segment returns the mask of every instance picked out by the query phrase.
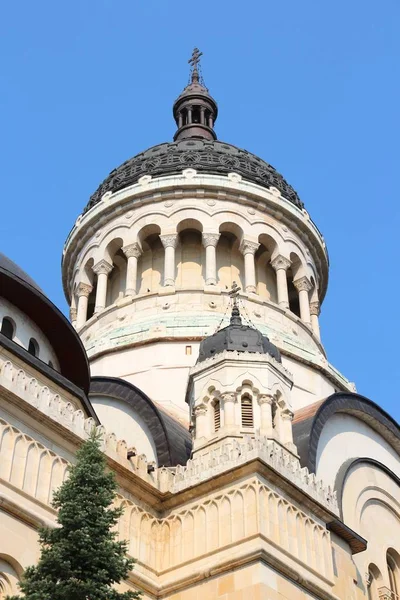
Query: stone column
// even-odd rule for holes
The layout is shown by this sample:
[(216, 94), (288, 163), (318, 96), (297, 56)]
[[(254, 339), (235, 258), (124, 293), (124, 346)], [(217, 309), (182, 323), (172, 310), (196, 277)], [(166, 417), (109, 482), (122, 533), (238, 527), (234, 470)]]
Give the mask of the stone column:
[(78, 297), (77, 317), (76, 322), (76, 326), (79, 330), (85, 323), (87, 319), (88, 298), (93, 288), (90, 284), (79, 283), (77, 287), (76, 293)]
[(235, 393), (224, 393), (222, 394), (224, 417), (224, 427), (231, 428), (236, 425), (235, 420), (235, 405), (236, 397)]
[(271, 262), (271, 265), (276, 272), (277, 282), (277, 287), (278, 303), (282, 308), (289, 309), (289, 300), (288, 293), (287, 278), (286, 273), (291, 264), (290, 260), (281, 255), (277, 255)]
[(162, 243), (165, 250), (164, 265), (164, 286), (175, 286), (175, 250), (177, 243), (178, 238), (178, 234), (169, 234), (167, 235), (160, 235), (160, 239)]
[(93, 270), (97, 275), (97, 285), (96, 294), (95, 309), (95, 313), (101, 312), (105, 308), (106, 304), (107, 290), (108, 276), (112, 269), (113, 269), (113, 265), (104, 260), (100, 260), (97, 264), (93, 266)]
[(319, 301), (311, 301), (310, 305), (311, 325), (314, 333), (320, 341), (319, 313), (320, 315), (320, 305)]
[(287, 408), (278, 409), (279, 413), (278, 413), (276, 421), (278, 438), (281, 443), (285, 445), (289, 445), (291, 449), (293, 445), (293, 438), (292, 425), (293, 413)]
[(137, 272), (138, 260), (142, 253), (142, 250), (137, 242), (136, 242), (121, 248), (127, 259), (126, 286), (125, 293), (126, 296), (135, 296), (137, 292)]
[(195, 432), (196, 440), (203, 437), (207, 437), (207, 406), (204, 404), (200, 404), (194, 407), (195, 423)]
[(200, 122), (203, 126), (205, 123), (205, 107), (200, 107)]
[(270, 395), (264, 394), (259, 396), (258, 401), (260, 408), (260, 425), (261, 435), (272, 436), (273, 430), (272, 407), (273, 397)]
[(308, 293), (312, 287), (310, 282), (308, 278), (305, 276), (292, 282), (293, 283), (298, 292), (299, 297), (300, 311), (300, 317), (305, 324), (311, 325), (310, 306)]
[(221, 234), (218, 233), (202, 233), (202, 241), (206, 251), (206, 260), (205, 277), (205, 281), (206, 285), (216, 285), (217, 281), (216, 258), (216, 247)]
[(76, 328), (77, 312), (75, 296), (75, 295), (74, 291), (71, 295), (71, 300), (70, 309), (69, 314), (70, 312), (70, 320), (73, 327)]
[(247, 293), (256, 293), (255, 263), (254, 255), (260, 245), (258, 243), (243, 239), (240, 245), (240, 251), (244, 256), (245, 278), (245, 289)]

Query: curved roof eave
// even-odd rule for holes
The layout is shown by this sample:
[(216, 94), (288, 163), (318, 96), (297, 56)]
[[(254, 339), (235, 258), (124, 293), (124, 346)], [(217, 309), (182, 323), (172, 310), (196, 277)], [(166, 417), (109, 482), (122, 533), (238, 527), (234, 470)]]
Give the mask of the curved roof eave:
[(34, 285), (33, 280), (23, 278), (0, 263), (0, 285), (1, 295), (25, 314), (37, 325), (47, 338), (57, 357), (62, 375), (88, 394), (90, 384), (90, 371), (86, 352), (78, 335), (70, 323), (57, 307), (45, 296), (38, 286)]
[(190, 457), (191, 449), (191, 438), (189, 433), (182, 424), (157, 406), (145, 393), (134, 385), (124, 380), (115, 377), (98, 376), (91, 378), (90, 394), (102, 395), (117, 399), (130, 405), (146, 424), (149, 429), (156, 447), (158, 466), (175, 466), (179, 464), (184, 465)]

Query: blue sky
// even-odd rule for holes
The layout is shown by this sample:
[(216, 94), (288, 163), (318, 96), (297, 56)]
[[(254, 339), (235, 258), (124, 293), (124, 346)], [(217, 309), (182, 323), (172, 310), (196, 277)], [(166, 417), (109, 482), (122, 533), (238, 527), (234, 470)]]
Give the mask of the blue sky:
[(188, 80), (187, 60), (195, 44), (203, 51), (203, 76), (219, 105), (218, 138), (256, 153), (276, 167), (296, 189), (327, 241), (331, 263), (329, 288), (321, 316), (322, 335), (330, 361), (357, 385), (359, 392), (377, 402), (399, 420), (399, 285), (398, 232), (400, 223), (398, 186), (400, 122), (399, 36), (400, 6), (398, 0), (309, 1), (225, 0), (190, 3), (177, 0), (73, 0), (67, 2), (15, 0), (0, 6), (0, 80), (1, 250), (22, 266), (65, 312), (66, 305), (61, 286), (60, 267), (62, 246), (68, 233), (91, 194), (112, 168), (149, 146), (171, 139), (175, 129), (170, 107)]

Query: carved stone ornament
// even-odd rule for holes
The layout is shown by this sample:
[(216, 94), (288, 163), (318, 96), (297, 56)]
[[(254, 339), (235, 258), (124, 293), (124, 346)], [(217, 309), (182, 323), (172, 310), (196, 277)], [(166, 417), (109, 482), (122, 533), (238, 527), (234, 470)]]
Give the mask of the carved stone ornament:
[(303, 291), (310, 291), (312, 287), (310, 280), (305, 276), (292, 282), (293, 283), (298, 292)]
[(288, 409), (284, 409), (281, 413), (280, 417), (281, 415), (282, 420), (285, 420), (292, 421), (293, 419), (294, 414)]
[(203, 233), (202, 236), (202, 242), (204, 247), (207, 248), (205, 247), (211, 246), (216, 247), (218, 243), (220, 237), (220, 233)]
[(134, 257), (138, 259), (141, 255), (142, 254), (142, 250), (137, 242), (136, 242), (129, 245), (123, 247), (122, 250), (126, 257), (127, 258)]
[(288, 200), (301, 209), (303, 204), (296, 192), (272, 166), (253, 154), (221, 141), (189, 138), (152, 147), (127, 161), (112, 171), (91, 197), (89, 202), (84, 211), (85, 212), (101, 201), (103, 195), (108, 191), (115, 192), (143, 180), (144, 175), (156, 177), (179, 174), (186, 168), (195, 168), (199, 175), (203, 173), (228, 176), (233, 170), (246, 180), (258, 184), (268, 189), (275, 187)]
[(263, 394), (259, 396), (257, 400), (259, 405), (267, 404), (272, 405), (273, 401), (273, 395)]
[(207, 406), (204, 404), (200, 404), (194, 407), (194, 413), (196, 417), (206, 415), (207, 411)]
[(178, 234), (168, 234), (164, 235), (159, 236), (164, 248), (171, 247), (176, 248), (178, 239)]
[(271, 262), (271, 265), (274, 269), (276, 271), (282, 269), (286, 271), (290, 267), (291, 263), (291, 261), (285, 257), (281, 255), (277, 255)]
[(233, 402), (237, 401), (236, 400), (236, 394), (232, 392), (225, 392), (227, 393), (223, 393), (222, 396), (221, 396), (224, 403)]
[(320, 303), (317, 301), (315, 301), (310, 303), (310, 314), (313, 315), (319, 316), (320, 312)]
[(70, 307), (70, 321), (72, 322), (76, 321), (77, 317), (77, 309), (72, 307)]
[(113, 267), (114, 266), (103, 259), (97, 263), (93, 266), (93, 270), (97, 275), (104, 274), (108, 274), (112, 271)]
[(79, 283), (76, 289), (76, 294), (77, 292), (78, 297), (83, 296), (89, 296), (93, 288), (92, 287), (90, 284), (83, 283)]
[(258, 249), (260, 244), (258, 243), (243, 239), (241, 242), (239, 249), (242, 254), (244, 255), (249, 253), (253, 255), (254, 255), (257, 250)]

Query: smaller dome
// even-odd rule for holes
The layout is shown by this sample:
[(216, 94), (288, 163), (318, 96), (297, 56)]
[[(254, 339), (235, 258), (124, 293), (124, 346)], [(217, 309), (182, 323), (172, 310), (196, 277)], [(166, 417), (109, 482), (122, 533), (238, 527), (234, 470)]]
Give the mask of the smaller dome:
[(7, 271), (12, 275), (19, 278), (23, 282), (31, 286), (40, 292), (43, 293), (41, 289), (33, 279), (22, 269), (13, 261), (4, 254), (0, 252), (0, 269)]
[(281, 363), (281, 356), (277, 347), (271, 343), (269, 339), (256, 329), (247, 325), (243, 325), (238, 306), (235, 299), (234, 301), (231, 319), (229, 325), (203, 340), (200, 345), (199, 356), (197, 362), (198, 363), (225, 351), (232, 351), (264, 354), (268, 354)]

